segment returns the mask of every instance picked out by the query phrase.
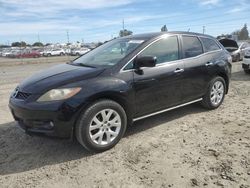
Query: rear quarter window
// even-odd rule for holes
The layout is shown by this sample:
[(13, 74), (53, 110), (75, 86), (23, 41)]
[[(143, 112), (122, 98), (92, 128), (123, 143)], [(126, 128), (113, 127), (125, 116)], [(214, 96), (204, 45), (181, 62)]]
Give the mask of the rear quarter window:
[(197, 38), (199, 37), (191, 36), (182, 36), (182, 37), (183, 48), (184, 58), (188, 58), (195, 57), (203, 53), (203, 50), (202, 45), (199, 39)]
[(221, 49), (219, 45), (213, 40), (208, 38), (204, 38), (202, 37), (200, 38), (202, 42), (204, 47), (204, 51), (207, 52), (209, 52), (219, 50)]

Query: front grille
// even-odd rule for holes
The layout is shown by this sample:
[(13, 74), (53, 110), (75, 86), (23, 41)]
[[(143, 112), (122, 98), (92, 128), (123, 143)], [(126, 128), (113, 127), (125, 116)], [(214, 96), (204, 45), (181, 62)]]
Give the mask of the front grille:
[(25, 100), (32, 94), (23, 92), (18, 91), (18, 92), (15, 97), (16, 98), (21, 100)]

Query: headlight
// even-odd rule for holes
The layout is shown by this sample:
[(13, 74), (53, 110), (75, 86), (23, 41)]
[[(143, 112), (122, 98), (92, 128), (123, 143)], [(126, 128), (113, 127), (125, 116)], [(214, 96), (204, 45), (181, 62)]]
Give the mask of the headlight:
[(53, 89), (47, 92), (43, 95), (36, 101), (40, 102), (45, 102), (61, 100), (67, 99), (75, 95), (79, 92), (80, 92), (81, 88), (77, 87), (78, 88), (69, 88), (57, 89)]

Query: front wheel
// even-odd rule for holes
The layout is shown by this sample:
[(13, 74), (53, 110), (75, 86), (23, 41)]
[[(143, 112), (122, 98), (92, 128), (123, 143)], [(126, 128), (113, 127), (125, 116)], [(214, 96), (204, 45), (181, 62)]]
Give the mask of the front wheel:
[(76, 125), (75, 132), (76, 137), (79, 143), (87, 149), (91, 151), (97, 152), (101, 152), (109, 149), (115, 146), (123, 136), (125, 132), (127, 125), (127, 117), (125, 112), (123, 108), (117, 103), (111, 100), (101, 100), (94, 103), (83, 112), (78, 121)]
[(226, 90), (226, 86), (225, 81), (223, 78), (218, 76), (219, 77), (216, 77), (210, 81), (208, 90), (206, 94), (203, 97), (202, 103), (205, 108), (210, 109), (215, 109), (219, 107), (222, 103), (224, 99)]

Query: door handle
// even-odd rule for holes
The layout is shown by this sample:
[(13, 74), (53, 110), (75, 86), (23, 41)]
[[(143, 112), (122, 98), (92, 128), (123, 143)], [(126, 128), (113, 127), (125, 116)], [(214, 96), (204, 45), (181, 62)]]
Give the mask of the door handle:
[(204, 65), (208, 66), (212, 66), (214, 64), (212, 62), (208, 62)]
[(174, 72), (175, 73), (180, 73), (184, 72), (184, 69), (177, 68)]

